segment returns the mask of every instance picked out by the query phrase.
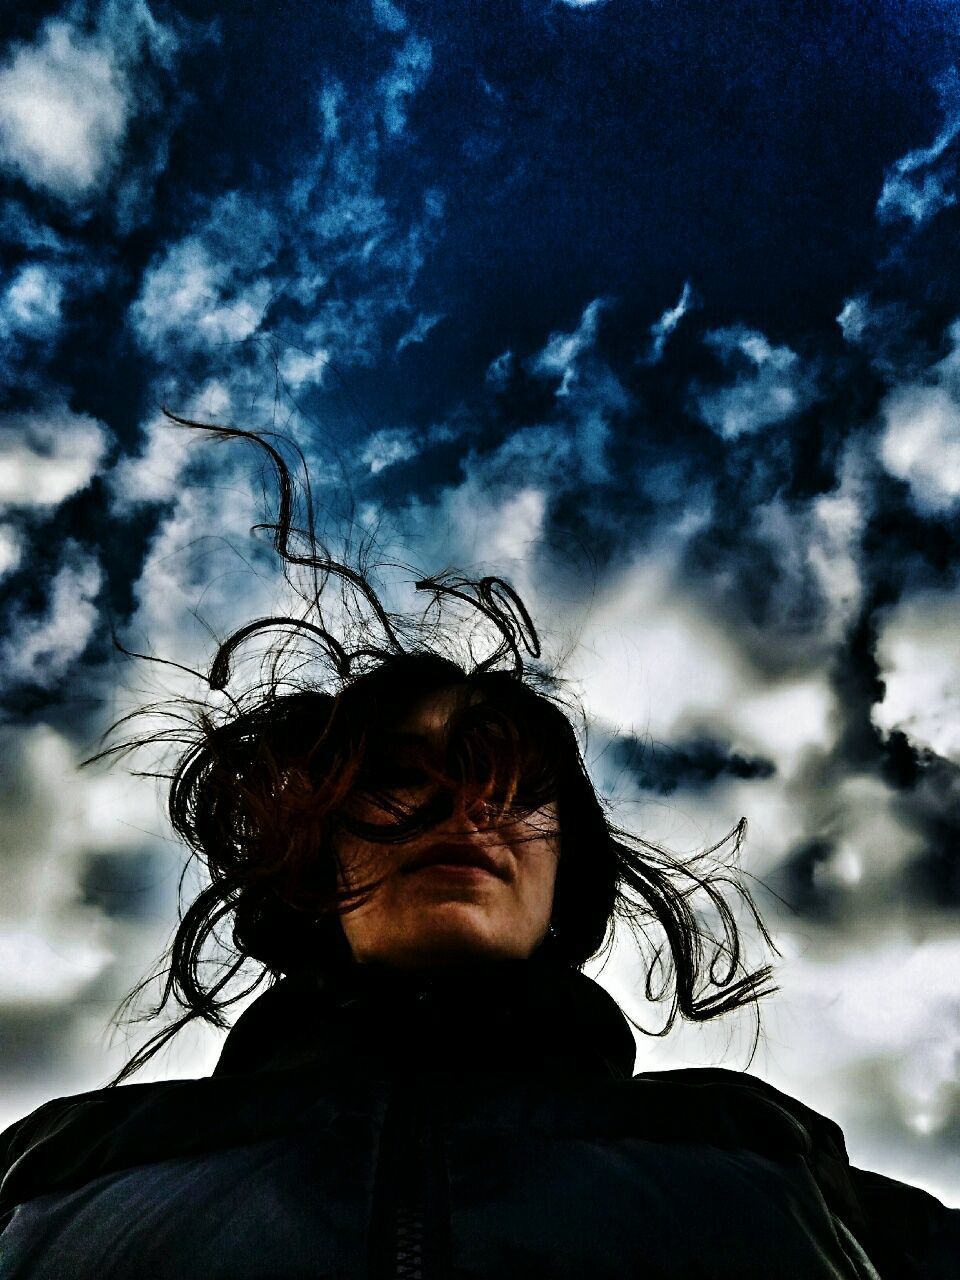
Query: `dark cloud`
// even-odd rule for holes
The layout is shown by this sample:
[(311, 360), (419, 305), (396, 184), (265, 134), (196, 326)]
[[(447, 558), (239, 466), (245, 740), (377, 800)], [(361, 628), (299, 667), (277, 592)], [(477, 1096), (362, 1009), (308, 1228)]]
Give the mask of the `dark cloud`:
[(88, 854), (79, 873), (79, 890), (82, 905), (97, 908), (109, 917), (120, 917), (126, 920), (149, 919), (156, 915), (159, 906), (168, 906), (163, 861), (156, 850), (139, 851), (124, 850)]
[(792, 912), (806, 919), (827, 924), (840, 916), (839, 896), (836, 886), (831, 884), (823, 874), (836, 852), (833, 842), (822, 839), (812, 839), (803, 842), (790, 852), (774, 873), (765, 878), (766, 886), (780, 896)]
[(698, 791), (724, 778), (760, 779), (771, 778), (777, 769), (771, 760), (745, 755), (710, 737), (695, 738), (672, 744), (658, 743), (630, 737), (618, 739), (614, 746), (614, 759), (629, 772), (641, 790), (667, 796), (678, 790)]

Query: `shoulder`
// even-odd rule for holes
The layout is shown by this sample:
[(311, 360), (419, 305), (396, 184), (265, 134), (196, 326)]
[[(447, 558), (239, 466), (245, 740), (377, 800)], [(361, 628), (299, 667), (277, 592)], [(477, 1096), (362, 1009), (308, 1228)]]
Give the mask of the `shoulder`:
[(68, 1125), (72, 1126), (84, 1117), (96, 1115), (98, 1119), (113, 1115), (128, 1114), (139, 1106), (161, 1097), (173, 1090), (199, 1083), (191, 1080), (171, 1080), (103, 1088), (86, 1092), (51, 1099), (0, 1132), (0, 1172), (32, 1145), (54, 1135)]
[(98, 1163), (107, 1164), (118, 1146), (118, 1134), (140, 1115), (146, 1115), (161, 1100), (175, 1092), (202, 1083), (198, 1081), (164, 1081), (107, 1088), (51, 1099), (0, 1133), (0, 1224), (4, 1209), (34, 1195), (82, 1184), (95, 1171)]
[(635, 1075), (634, 1081), (668, 1081), (688, 1091), (690, 1097), (701, 1094), (725, 1109), (732, 1099), (752, 1098), (767, 1109), (788, 1116), (802, 1128), (809, 1141), (804, 1155), (831, 1212), (860, 1241), (883, 1280), (956, 1280), (960, 1273), (960, 1209), (949, 1207), (926, 1191), (888, 1176), (850, 1165), (842, 1128), (835, 1121), (760, 1078), (741, 1071), (714, 1067), (677, 1069)]
[(695, 1090), (704, 1090), (714, 1094), (736, 1092), (782, 1110), (804, 1125), (812, 1135), (835, 1145), (845, 1156), (846, 1152), (842, 1130), (836, 1122), (760, 1078), (743, 1071), (718, 1067), (697, 1067), (672, 1069), (643, 1073), (634, 1076), (635, 1081), (665, 1080)]
[(760, 1078), (741, 1071), (718, 1067), (672, 1069), (640, 1073), (633, 1077), (632, 1085), (641, 1089), (644, 1085), (667, 1087), (681, 1095), (672, 1104), (672, 1111), (680, 1107), (705, 1139), (715, 1136), (726, 1144), (744, 1145), (772, 1153), (778, 1151), (798, 1151), (813, 1162), (825, 1161), (843, 1165), (848, 1161), (843, 1132), (836, 1122)]

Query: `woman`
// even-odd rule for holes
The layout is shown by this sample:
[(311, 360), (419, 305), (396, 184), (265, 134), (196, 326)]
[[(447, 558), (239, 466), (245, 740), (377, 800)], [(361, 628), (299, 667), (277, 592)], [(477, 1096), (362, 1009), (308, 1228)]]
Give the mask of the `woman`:
[[(917, 1189), (850, 1167), (837, 1125), (751, 1076), (721, 1069), (634, 1073), (635, 1045), (628, 1021), (610, 996), (581, 972), (617, 917), (664, 932), (670, 970), (656, 951), (646, 990), (659, 966), (672, 975), (672, 1016), (703, 1020), (760, 999), (770, 970), (743, 971), (734, 919), (713, 879), (610, 827), (588, 779), (568, 714), (520, 657), (522, 644), (536, 656), (536, 634), (515, 593), (499, 580), (424, 582), (436, 595), (472, 604), (501, 640), (487, 660), (467, 666), (417, 644), (405, 645), (364, 577), (317, 555), (293, 555), (286, 469), (275, 455), (283, 496), (275, 543), (286, 561), (338, 576), (366, 601), (387, 642), (347, 649), (322, 620), (294, 624), (321, 644), (338, 674), (336, 691), (310, 685), (281, 694), (274, 666), (267, 688), (215, 720), (205, 712), (171, 779), (170, 809), (175, 828), (206, 861), (212, 882), (181, 920), (166, 985), (187, 1013), (153, 1038), (117, 1077), (125, 1078), (191, 1017), (222, 1023), (230, 979), (250, 960), (274, 983), (235, 1022), (212, 1077), (108, 1088), (47, 1104), (0, 1138), (0, 1278), (40, 1280), (275, 1280), (305, 1277), (532, 1278), (536, 1277), (905, 1280), (960, 1277), (960, 1215)], [(236, 959), (222, 978), (205, 983), (199, 953), (222, 919), (232, 920)], [(277, 619), (254, 622), (219, 649), (210, 684), (223, 690), (237, 648)], [(716, 941), (689, 906), (693, 887), (704, 890), (722, 917), (723, 937)]]

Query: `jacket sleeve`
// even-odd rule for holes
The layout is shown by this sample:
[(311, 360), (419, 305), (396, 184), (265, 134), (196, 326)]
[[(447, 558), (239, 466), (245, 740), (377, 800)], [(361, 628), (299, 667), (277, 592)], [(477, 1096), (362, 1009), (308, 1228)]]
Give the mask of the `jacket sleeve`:
[(880, 1174), (850, 1166), (849, 1173), (867, 1228), (862, 1242), (882, 1280), (960, 1280), (960, 1209), (949, 1208), (928, 1192)]

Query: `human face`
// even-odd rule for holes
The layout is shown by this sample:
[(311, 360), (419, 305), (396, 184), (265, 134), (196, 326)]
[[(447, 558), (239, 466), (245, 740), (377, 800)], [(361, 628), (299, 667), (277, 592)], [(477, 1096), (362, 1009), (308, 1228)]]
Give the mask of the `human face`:
[[(382, 883), (362, 906), (341, 915), (341, 925), (357, 963), (379, 962), (404, 967), (427, 967), (485, 959), (526, 959), (542, 941), (550, 923), (559, 848), (556, 805), (550, 803), (518, 819), (499, 821), (487, 828), (481, 815), (468, 815), (459, 799), (451, 816), (401, 844), (375, 843), (344, 832), (337, 847), (342, 883), (351, 886), (384, 876)], [(462, 689), (452, 688), (424, 697), (394, 729), (401, 736), (395, 749), (402, 761), (402, 742), (421, 742), (426, 749), (440, 748), (451, 712), (461, 701)], [(490, 858), (496, 871), (437, 865), (415, 866), (425, 855), (438, 856), (444, 848)], [(428, 787), (393, 793), (404, 803), (422, 804), (427, 797)], [(384, 821), (387, 816), (369, 802), (359, 815), (365, 822)]]

